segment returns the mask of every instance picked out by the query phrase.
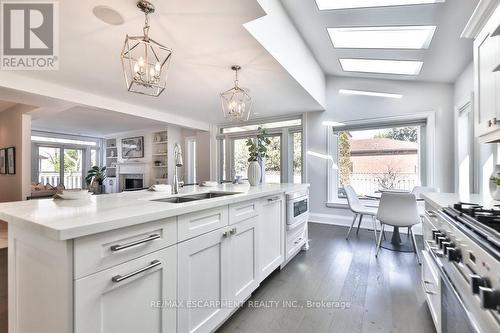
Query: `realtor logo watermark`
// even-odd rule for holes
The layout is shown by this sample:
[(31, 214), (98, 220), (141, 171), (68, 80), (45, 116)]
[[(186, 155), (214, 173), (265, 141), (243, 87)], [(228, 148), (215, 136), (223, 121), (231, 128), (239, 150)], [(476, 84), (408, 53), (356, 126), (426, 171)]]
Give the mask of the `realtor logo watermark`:
[(1, 34), (0, 69), (5, 70), (57, 70), (59, 62), (59, 12), (58, 3), (53, 1), (42, 1), (38, 2), (32, 1), (11, 1), (5, 0), (1, 2)]

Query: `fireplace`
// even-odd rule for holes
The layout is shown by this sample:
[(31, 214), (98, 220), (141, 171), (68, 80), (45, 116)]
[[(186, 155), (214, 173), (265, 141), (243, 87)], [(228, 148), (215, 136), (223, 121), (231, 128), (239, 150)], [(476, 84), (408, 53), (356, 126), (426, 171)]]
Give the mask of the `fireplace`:
[(127, 178), (125, 178), (124, 191), (128, 191), (141, 190), (143, 189), (143, 179)]
[(145, 183), (143, 174), (120, 174), (120, 191), (133, 191), (140, 190), (144, 189)]

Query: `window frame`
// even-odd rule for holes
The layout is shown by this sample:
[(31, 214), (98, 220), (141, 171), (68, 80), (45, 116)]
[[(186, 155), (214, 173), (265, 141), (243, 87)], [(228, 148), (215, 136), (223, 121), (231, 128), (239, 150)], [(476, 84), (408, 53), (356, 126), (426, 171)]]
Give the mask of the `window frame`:
[[(281, 169), (281, 182), (286, 183), (293, 182), (292, 150), (293, 144), (291, 144), (292, 137), (292, 133), (302, 132), (302, 154), (304, 157), (304, 151), (305, 123), (303, 115), (295, 116), (274, 118), (270, 118), (252, 121), (244, 124), (247, 125), (258, 125), (283, 121), (301, 119), (301, 125), (297, 125), (286, 127), (266, 128), (266, 132), (268, 136), (273, 136), (280, 135), (281, 155), (280, 165)], [(258, 134), (256, 130), (243, 131), (239, 132), (223, 133), (223, 128), (234, 127), (236, 126), (233, 124), (218, 125), (216, 138), (217, 142), (217, 176), (218, 182), (228, 182), (234, 180), (233, 168), (233, 160), (234, 156), (233, 145), (233, 140), (250, 138), (255, 139)], [(303, 156), (302, 161), (302, 181), (304, 184), (305, 178), (305, 164)], [(223, 179), (224, 174), (231, 177), (232, 179)], [(262, 174), (265, 174), (264, 165), (261, 165)], [(225, 164), (225, 170), (222, 169)]]
[[(419, 150), (420, 168), (420, 180), (422, 185), (427, 185), (432, 186), (434, 182), (435, 167), (434, 162), (435, 148), (435, 112), (422, 112), (415, 115), (375, 118), (357, 121), (344, 121), (345, 126), (335, 129), (331, 126), (327, 126), (327, 148), (329, 155), (333, 157), (334, 163), (338, 163), (338, 146), (335, 131), (342, 131), (343, 128), (355, 130), (372, 129), (408, 126), (414, 125), (418, 122), (425, 122), (425, 126), (422, 126), (419, 132), (420, 145)], [(347, 200), (344, 198), (338, 198), (338, 191), (339, 187), (338, 180), (338, 170), (327, 166), (327, 202), (325, 206), (335, 208), (343, 208), (347, 207)], [(362, 200), (369, 206), (376, 205), (372, 200)]]
[[(96, 157), (98, 166), (102, 167), (104, 160), (103, 153), (104, 139), (100, 138), (62, 134), (58, 133), (52, 133), (40, 131), (32, 131), (32, 136), (36, 136), (50, 138), (75, 140), (82, 141), (95, 142), (96, 145), (75, 144), (67, 143), (59, 143), (48, 141), (32, 141), (32, 182), (38, 182), (40, 170), (39, 169), (39, 147), (46, 147), (59, 149), (60, 153), (61, 165), (64, 166), (64, 149), (72, 149), (83, 150), (82, 162), (83, 166), (82, 171), (82, 188), (86, 188), (87, 186), (84, 179), (91, 167), (91, 151), (96, 150)], [(64, 167), (59, 172), (61, 181), (64, 185)]]

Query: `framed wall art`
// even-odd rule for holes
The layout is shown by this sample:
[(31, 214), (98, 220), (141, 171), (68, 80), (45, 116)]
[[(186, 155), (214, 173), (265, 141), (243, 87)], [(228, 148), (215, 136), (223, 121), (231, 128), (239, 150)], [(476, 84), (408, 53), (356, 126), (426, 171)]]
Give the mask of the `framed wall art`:
[(7, 170), (7, 174), (12, 174), (12, 175), (16, 173), (16, 169), (15, 152), (15, 147), (10, 147), (6, 149), (6, 158)]
[(6, 153), (6, 149), (0, 149), (0, 174), (6, 174), (7, 172), (7, 166)]
[(126, 159), (143, 158), (144, 156), (144, 137), (142, 136), (138, 136), (140, 137), (136, 137), (126, 138), (122, 139), (121, 144), (122, 158)]

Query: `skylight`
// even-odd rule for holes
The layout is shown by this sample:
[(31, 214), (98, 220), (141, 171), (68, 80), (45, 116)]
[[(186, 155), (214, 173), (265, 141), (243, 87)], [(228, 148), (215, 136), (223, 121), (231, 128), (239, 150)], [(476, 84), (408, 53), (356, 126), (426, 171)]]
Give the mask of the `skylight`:
[(347, 9), (358, 8), (381, 7), (393, 6), (416, 5), (425, 4), (442, 3), (447, 0), (316, 0), (317, 5), (320, 10), (326, 10)]
[(437, 26), (389, 26), (387, 27), (366, 27), (332, 28), (328, 28), (328, 32), (335, 48), (349, 48), (372, 49), (427, 49), (430, 44)]
[(364, 96), (379, 97), (392, 98), (396, 99), (400, 99), (404, 96), (400, 94), (387, 93), (368, 91), (356, 90), (344, 89), (340, 89), (338, 94), (347, 95), (359, 95)]
[(411, 75), (418, 75), (420, 72), (424, 62), (418, 61), (388, 60), (368, 59), (343, 59), (339, 59), (339, 60), (344, 71), (349, 72), (375, 73), (384, 74)]

